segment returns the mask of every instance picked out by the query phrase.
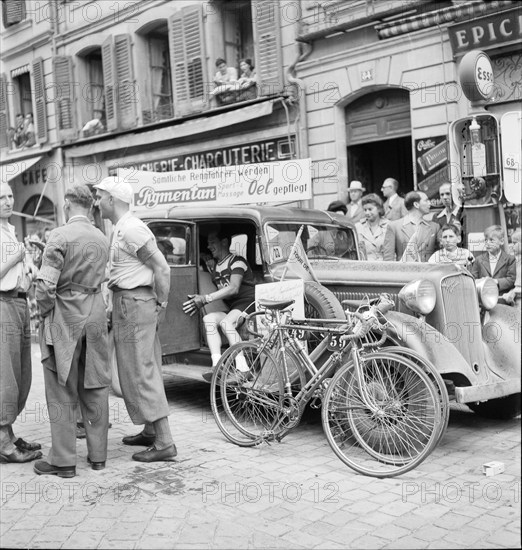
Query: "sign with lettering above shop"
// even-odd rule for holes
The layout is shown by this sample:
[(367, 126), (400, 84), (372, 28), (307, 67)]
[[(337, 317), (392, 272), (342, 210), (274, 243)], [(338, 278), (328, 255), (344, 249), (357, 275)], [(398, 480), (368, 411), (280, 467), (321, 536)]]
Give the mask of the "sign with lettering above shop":
[(134, 190), (133, 210), (141, 215), (157, 215), (159, 210), (165, 210), (180, 204), (196, 204), (203, 205), (285, 203), (310, 199), (312, 194), (311, 171), (311, 159), (297, 159), (289, 161), (250, 164), (207, 169), (157, 173), (127, 169), (118, 169), (118, 176), (122, 177), (132, 185)]
[(193, 170), (254, 163), (261, 163), (283, 161), (291, 159), (295, 148), (295, 139), (292, 135), (290, 138), (281, 138), (219, 148), (206, 151), (200, 151), (184, 154), (177, 154), (163, 157), (153, 160), (147, 160), (143, 161), (128, 159), (118, 161), (113, 165), (109, 166), (109, 175), (114, 176), (118, 168), (128, 168), (142, 171), (161, 172), (167, 172), (185, 170)]
[(520, 12), (520, 6), (516, 8), (454, 24), (448, 27), (448, 33), (454, 55), (460, 55), (471, 50), (480, 49), (487, 49), (511, 43), (517, 44), (522, 38), (522, 18)]

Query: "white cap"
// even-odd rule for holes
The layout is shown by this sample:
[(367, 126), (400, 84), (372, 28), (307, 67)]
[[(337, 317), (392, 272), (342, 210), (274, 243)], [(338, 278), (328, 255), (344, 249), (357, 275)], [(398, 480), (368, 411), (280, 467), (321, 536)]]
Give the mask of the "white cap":
[(120, 178), (116, 177), (107, 177), (93, 187), (107, 192), (116, 199), (129, 204), (132, 202), (133, 192), (132, 186), (127, 182)]

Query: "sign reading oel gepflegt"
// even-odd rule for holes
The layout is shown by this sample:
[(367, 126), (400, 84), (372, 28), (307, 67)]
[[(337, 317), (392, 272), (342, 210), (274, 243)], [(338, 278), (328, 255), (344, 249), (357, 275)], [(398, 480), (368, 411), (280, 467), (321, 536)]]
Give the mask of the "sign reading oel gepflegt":
[(205, 169), (158, 173), (128, 169), (118, 169), (118, 176), (123, 178), (131, 184), (134, 190), (133, 210), (147, 213), (156, 208), (168, 209), (173, 206), (184, 204), (217, 205), (227, 204), (278, 203), (311, 199), (311, 159), (298, 159), (287, 161), (230, 166)]

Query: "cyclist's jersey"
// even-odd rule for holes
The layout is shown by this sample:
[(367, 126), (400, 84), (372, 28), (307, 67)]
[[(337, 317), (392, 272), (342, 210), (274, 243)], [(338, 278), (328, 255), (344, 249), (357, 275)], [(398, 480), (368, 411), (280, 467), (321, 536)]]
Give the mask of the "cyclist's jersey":
[(232, 309), (253, 311), (254, 306), (249, 307), (255, 301), (255, 282), (253, 274), (250, 267), (244, 258), (233, 254), (230, 254), (215, 265), (212, 274), (212, 278), (218, 289), (226, 287), (230, 285), (231, 275), (236, 274), (241, 275), (243, 278), (237, 295), (223, 301)]

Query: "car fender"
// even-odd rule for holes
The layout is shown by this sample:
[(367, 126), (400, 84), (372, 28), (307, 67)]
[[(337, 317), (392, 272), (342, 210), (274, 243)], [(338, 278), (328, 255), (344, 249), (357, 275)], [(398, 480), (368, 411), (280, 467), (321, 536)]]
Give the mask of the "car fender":
[(482, 337), (486, 354), (486, 360), (489, 368), (503, 380), (520, 380), (521, 366), (520, 346), (521, 336), (521, 313), (519, 308), (500, 304), (486, 314), (482, 329)]
[(432, 363), (440, 374), (457, 372), (464, 375), (471, 382), (475, 377), (470, 366), (460, 352), (441, 333), (421, 319), (396, 311), (391, 311), (386, 314), (387, 319), (392, 323), (392, 327), (389, 331), (390, 336), (399, 343), (417, 352)]

